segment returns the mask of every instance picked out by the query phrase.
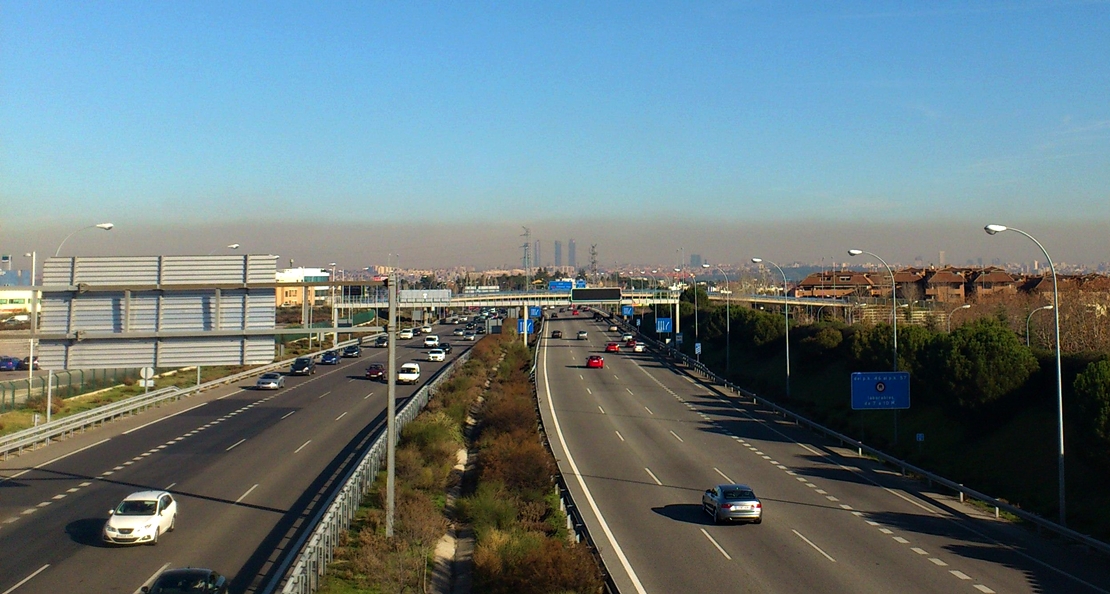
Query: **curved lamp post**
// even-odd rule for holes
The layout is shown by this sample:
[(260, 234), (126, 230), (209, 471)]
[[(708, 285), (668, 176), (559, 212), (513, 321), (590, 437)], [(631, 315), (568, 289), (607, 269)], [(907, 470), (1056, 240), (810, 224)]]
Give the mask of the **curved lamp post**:
[(847, 252), (852, 256), (857, 256), (862, 254), (866, 254), (877, 258), (887, 268), (892, 280), (892, 304), (893, 338), (893, 371), (898, 371), (897, 346), (897, 314), (896, 283), (893, 271), (885, 260), (879, 256), (871, 252), (857, 249), (851, 249)]
[(789, 338), (789, 304), (787, 298), (787, 282), (785, 274), (781, 268), (773, 262), (765, 260), (761, 258), (751, 258), (751, 261), (756, 264), (765, 263), (775, 267), (783, 278), (785, 326), (786, 346), (786, 394), (788, 399), (790, 396), (790, 361)]
[[(730, 362), (730, 299), (731, 290), (729, 287), (729, 280), (727, 275), (720, 266), (714, 266), (722, 275), (725, 279), (726, 283), (726, 366), (726, 376), (731, 367)], [(710, 268), (711, 265), (707, 263), (702, 263), (703, 268)]]
[(968, 309), (972, 306), (969, 304), (964, 304), (954, 309), (947, 314), (946, 332), (950, 333), (951, 323), (951, 317), (955, 312), (961, 310)]
[(233, 243), (225, 246), (225, 248), (216, 248), (210, 251), (207, 255), (213, 255), (217, 251), (221, 249), (228, 249), (235, 250), (240, 247), (240, 243)]
[(1026, 333), (1026, 345), (1028, 349), (1030, 346), (1030, 322), (1032, 317), (1036, 312), (1044, 310), (1050, 310), (1054, 309), (1054, 305), (1046, 305), (1035, 309), (1027, 316)]
[(1059, 524), (1066, 527), (1065, 486), (1065, 452), (1062, 386), (1061, 351), (1059, 321), (1059, 303), (1057, 277), (1053, 261), (1044, 246), (1033, 236), (1019, 229), (995, 224), (989, 224), (984, 227), (985, 232), (991, 235), (1006, 231), (1011, 231), (1021, 234), (1035, 243), (1040, 249), (1049, 263), (1053, 282), (1053, 306), (1055, 331), (1055, 343), (1057, 392), (1058, 440), (1058, 478)]
[(80, 228), (74, 231), (65, 237), (59, 245), (54, 256), (57, 257), (60, 255), (60, 251), (68, 239), (83, 230), (97, 228), (108, 231), (114, 228), (114, 224), (109, 222), (110, 223), (101, 223)]

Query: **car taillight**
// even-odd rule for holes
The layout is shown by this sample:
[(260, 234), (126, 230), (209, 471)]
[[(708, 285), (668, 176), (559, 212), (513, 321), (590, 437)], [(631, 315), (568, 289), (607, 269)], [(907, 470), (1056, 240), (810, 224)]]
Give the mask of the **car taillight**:
[(754, 509), (761, 509), (761, 503), (758, 503), (758, 502), (753, 505)]

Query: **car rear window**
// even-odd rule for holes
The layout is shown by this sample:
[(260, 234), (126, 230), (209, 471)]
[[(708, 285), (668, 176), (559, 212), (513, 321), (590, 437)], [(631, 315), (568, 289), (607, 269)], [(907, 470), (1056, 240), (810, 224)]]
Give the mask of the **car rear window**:
[(755, 497), (754, 492), (750, 490), (736, 489), (731, 489), (729, 490), (725, 490), (723, 494), (724, 498), (729, 500), (738, 499), (754, 499)]

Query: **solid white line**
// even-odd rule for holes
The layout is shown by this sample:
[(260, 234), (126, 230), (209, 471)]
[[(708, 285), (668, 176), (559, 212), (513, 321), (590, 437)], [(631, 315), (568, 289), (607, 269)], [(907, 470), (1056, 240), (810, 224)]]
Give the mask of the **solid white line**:
[(836, 562), (835, 560), (820, 548), (796, 530), (792, 530), (796, 535), (832, 562)]
[(546, 397), (556, 433), (560, 443), (563, 447), (566, 460), (603, 532), (610, 543), (614, 554), (616, 555), (638, 594), (647, 594), (644, 588), (600, 511), (566, 444), (554, 407), (551, 397), (547, 368), (547, 349), (544, 347), (543, 360), (544, 382)]
[(10, 594), (43, 571), (51, 565), (46, 564), (4, 592), (3, 594)]
[(287, 415), (282, 416), (280, 420), (285, 420), (283, 419), (287, 418), (296, 412), (297, 411), (292, 411), (286, 414)]
[(25, 474), (34, 469), (38, 469), (73, 455), (109, 441), (110, 437), (90, 445), (89, 445), (35, 466), (30, 469), (27, 469), (13, 475), (0, 479), (0, 483), (16, 478)]
[(336, 422), (348, 414), (347, 412), (344, 412), (335, 419)]
[(294, 453), (298, 453), (312, 441), (308, 440), (294, 451)]
[(232, 445), (228, 447), (225, 451), (229, 451), (234, 448), (243, 443), (247, 440), (243, 439), (242, 439), (241, 440)]
[(235, 501), (235, 503), (239, 503), (250, 494), (253, 490), (259, 486), (260, 485), (256, 484), (249, 489), (240, 497)]
[(650, 469), (645, 467), (645, 470), (658, 485), (662, 486), (662, 483)]
[(621, 435), (619, 431), (615, 431), (615, 432), (618, 437), (622, 442), (625, 441), (625, 438)]
[(726, 559), (731, 560), (733, 559), (731, 557), (703, 527), (700, 530)]
[(222, 400), (234, 395), (238, 394), (245, 391), (241, 389), (237, 391), (218, 398), (215, 399), (217, 400)]
[(208, 403), (202, 403), (195, 406), (161, 418), (147, 423), (138, 427), (133, 428), (127, 431), (122, 432), (122, 434), (126, 435), (165, 420), (196, 409), (206, 405)]
[(726, 475), (721, 471), (718, 468), (714, 467), (714, 470), (730, 484), (734, 482), (731, 478)]
[(673, 431), (669, 431), (678, 441), (683, 442), (685, 441), (680, 437)]
[(153, 582), (154, 579), (172, 564), (171, 562), (167, 562), (155, 572), (146, 580), (142, 584), (138, 590), (136, 590), (134, 594), (140, 594), (142, 591), (142, 587), (148, 585)]

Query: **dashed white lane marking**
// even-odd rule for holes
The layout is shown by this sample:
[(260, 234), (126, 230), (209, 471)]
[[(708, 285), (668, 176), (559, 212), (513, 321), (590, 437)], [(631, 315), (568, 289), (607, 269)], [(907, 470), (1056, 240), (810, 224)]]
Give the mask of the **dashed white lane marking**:
[(826, 491), (822, 489), (819, 489), (815, 492), (822, 495), (827, 495), (827, 493)]
[(923, 549), (916, 547), (914, 547), (910, 550), (920, 555), (928, 555), (929, 553)]
[(23, 579), (7, 590), (2, 593), (4, 594), (10, 594), (45, 570), (51, 565), (47, 564), (41, 567)]
[(824, 556), (830, 561), (835, 563), (837, 561), (829, 555), (814, 543), (807, 538), (796, 530), (792, 530), (796, 535)]
[(349, 413), (347, 412), (345, 412), (341, 414), (334, 420), (337, 421), (341, 419)]
[(619, 378), (615, 373), (613, 377), (618, 380), (619, 380)]
[(68, 495), (64, 493), (60, 494), (58, 494), (52, 497), (53, 500), (59, 500), (64, 498)]
[(626, 390), (630, 395), (634, 395), (632, 391), (628, 388), (626, 388)]
[(0, 483), (19, 477), (31, 471), (32, 470), (39, 469), (58, 461), (109, 441), (109, 439), (105, 439), (100, 441), (78, 449), (35, 466), (29, 469), (24, 470), (11, 476), (0, 479)]
[(889, 535), (893, 533), (893, 531), (889, 529), (885, 528), (880, 528), (879, 531), (884, 534)]
[(247, 440), (245, 439), (241, 439), (241, 440), (232, 445), (228, 447), (225, 451), (229, 451), (233, 449)]
[(584, 380), (584, 376), (581, 374), (579, 375), (580, 379)]
[(18, 517), (13, 517), (5, 519), (2, 523), (5, 524), (9, 524), (14, 522), (18, 520), (20, 518)]
[(946, 566), (949, 564), (938, 558), (932, 557), (928, 560), (938, 566)]
[(909, 542), (908, 540), (902, 537), (898, 536), (894, 537), (892, 539), (901, 544), (908, 544)]
[(177, 482), (173, 482), (166, 486), (163, 490), (168, 491), (175, 486), (176, 486)]
[(685, 441), (680, 437), (673, 431), (669, 431), (673, 437), (674, 436), (678, 441), (683, 442)]
[(592, 395), (592, 391), (588, 386), (586, 389), (588, 394)]
[(327, 391), (319, 395), (318, 399), (321, 399), (331, 393), (331, 391)]
[(852, 510), (853, 509), (852, 506), (845, 504), (840, 504), (840, 507), (843, 509), (848, 510)]
[(202, 403), (197, 405), (170, 415), (151, 421), (147, 423), (123, 432), (122, 434), (126, 435), (139, 430), (168, 419), (191, 411), (206, 405), (208, 403)]
[(297, 411), (290, 411), (290, 412), (281, 417), (279, 420), (283, 420), (294, 414)]
[(714, 471), (715, 471), (729, 483), (733, 483), (732, 479), (730, 478), (724, 473), (720, 470), (718, 468), (714, 467)]
[(254, 490), (260, 485), (256, 484), (249, 489), (241, 496), (235, 501), (235, 503), (239, 503), (245, 498)]
[(20, 515), (28, 515), (32, 514), (36, 511), (38, 511), (34, 508), (30, 508), (23, 510)]
[(622, 442), (626, 441), (624, 437), (621, 435), (619, 431), (615, 431), (615, 432), (618, 437)]
[(659, 485), (662, 486), (662, 483), (650, 469), (645, 467), (645, 470), (650, 477)]
[(35, 507), (42, 508), (43, 508), (48, 506), (52, 504), (52, 501), (43, 501), (45, 502), (41, 502)]
[(601, 414), (605, 414), (605, 412), (603, 408), (599, 405), (598, 404), (598, 408), (601, 413)]
[(304, 448), (312, 441), (308, 440), (305, 442), (293, 452), (296, 453), (294, 454), (298, 453)]
[(732, 560), (732, 558), (704, 528), (700, 528), (701, 531), (706, 537), (717, 549), (727, 560)]
[(984, 585), (978, 584), (973, 587), (985, 594), (995, 594), (995, 591)]
[(644, 408), (646, 409), (649, 414), (654, 415), (654, 414), (651, 410), (651, 409), (646, 406)]
[(368, 399), (374, 395), (374, 392), (371, 392), (364, 396), (364, 400), (367, 399)]

